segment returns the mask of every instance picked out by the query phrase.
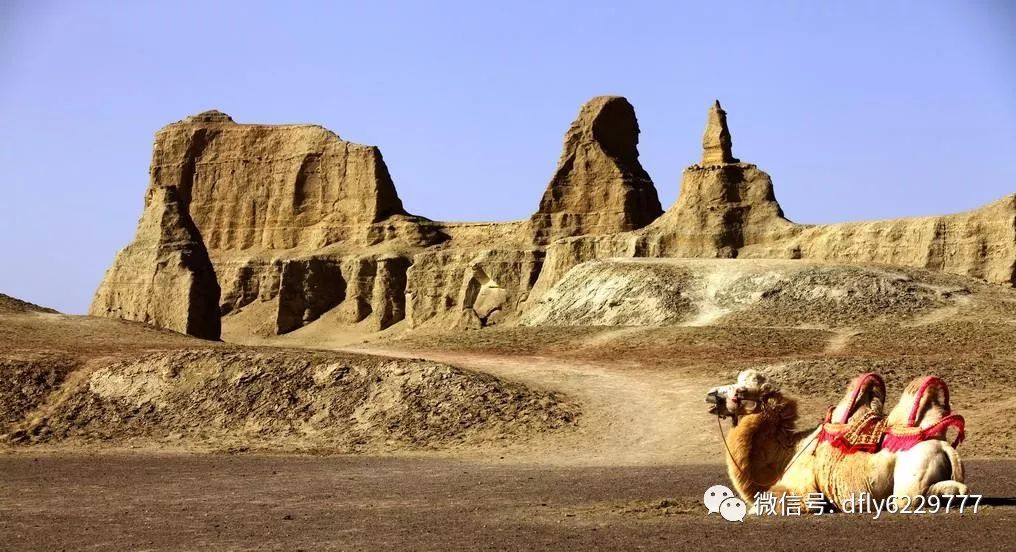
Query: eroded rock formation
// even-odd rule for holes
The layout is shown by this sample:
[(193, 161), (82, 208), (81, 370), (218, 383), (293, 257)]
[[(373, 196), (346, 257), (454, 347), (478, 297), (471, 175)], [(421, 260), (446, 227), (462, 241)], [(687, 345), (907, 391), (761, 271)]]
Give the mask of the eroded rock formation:
[(860, 223), (796, 226), (794, 235), (771, 246), (757, 247), (750, 254), (756, 257), (784, 254), (797, 258), (904, 265), (975, 277), (993, 283), (1016, 286), (1016, 194), (1011, 194), (986, 206), (966, 212), (949, 215), (920, 217)]
[[(272, 302), (271, 319), (257, 324), (257, 332), (286, 333), (315, 320), (323, 313), (343, 303), (351, 322), (359, 322), (377, 311), (378, 326), (384, 327), (401, 319), (403, 301), (389, 296), (403, 294), (405, 271), (411, 260), (398, 252), (418, 249), (446, 240), (438, 225), (406, 213), (378, 148), (347, 142), (322, 127), (310, 125), (240, 125), (219, 111), (208, 111), (166, 126), (156, 134), (148, 193), (151, 198), (172, 193), (172, 212), (181, 212), (193, 229), (192, 238), (217, 275), (196, 281), (215, 284), (199, 294), (219, 302), (214, 310), (226, 316), (227, 323), (249, 306)], [(118, 259), (110, 271), (118, 277), (106, 283), (97, 295), (95, 313), (157, 323), (169, 328), (203, 337), (218, 337), (218, 331), (195, 331), (190, 325), (161, 323), (165, 315), (153, 317), (153, 307), (122, 304), (120, 297), (134, 294), (146, 298), (152, 293), (132, 290), (126, 275), (143, 275), (145, 259), (135, 260), (137, 250), (152, 250), (145, 235), (161, 225), (157, 202), (145, 210), (137, 240)], [(379, 260), (395, 257), (381, 262), (381, 278), (374, 278)]]
[(653, 182), (638, 161), (638, 124), (631, 104), (621, 97), (598, 97), (585, 104), (567, 132), (560, 161), (535, 214), (527, 220), (502, 223), (440, 223), (406, 213), (377, 147), (349, 143), (317, 125), (240, 125), (221, 112), (209, 111), (167, 126), (157, 133), (146, 203), (135, 241), (118, 255), (96, 295), (91, 314), (139, 320), (201, 337), (219, 337), (219, 314), (230, 335), (287, 333), (309, 324), (355, 325), (374, 332), (405, 321), (405, 327), (477, 328), (516, 321), (520, 312), (533, 308), (566, 271), (582, 262), (613, 257), (679, 257), (803, 259), (894, 264), (974, 276), (995, 283), (1016, 285), (1016, 194), (971, 212), (945, 216), (827, 225), (797, 225), (786, 219), (776, 199), (771, 178), (756, 166), (734, 158), (726, 114), (717, 102), (708, 111), (701, 162), (685, 169), (677, 202), (663, 214)]
[(726, 115), (717, 103), (709, 109), (703, 143), (703, 161), (684, 170), (678, 201), (664, 214), (642, 230), (599, 236), (581, 236), (557, 240), (548, 246), (543, 270), (530, 296), (532, 302), (540, 299), (569, 269), (585, 261), (615, 257), (681, 257), (803, 259), (886, 264), (924, 268), (981, 278), (993, 283), (1016, 285), (1016, 194), (970, 212), (951, 215), (825, 225), (801, 225), (787, 221), (775, 197), (771, 177), (754, 165), (734, 159)]
[(726, 114), (717, 99), (708, 112), (707, 124), (703, 137), (703, 153), (701, 165), (706, 166), (732, 163), (736, 163), (740, 161), (732, 156), (732, 139), (727, 125)]
[(111, 268), (107, 272), (94, 297), (88, 314), (138, 321), (202, 338), (216, 340), (220, 338), (219, 288), (214, 270), (200, 235), (190, 218), (178, 187), (169, 186), (150, 189), (134, 241), (118, 253)]
[(378, 239), (370, 230), (370, 225), (405, 213), (378, 148), (346, 142), (323, 127), (308, 125), (265, 125), (237, 124), (224, 113), (209, 111), (166, 126), (157, 133), (151, 169), (151, 188), (174, 186), (179, 188), (193, 221), (200, 230), (209, 251), (263, 249), (319, 248), (338, 242), (369, 243)]
[(525, 301), (542, 268), (543, 254), (541, 250), (524, 248), (516, 250), (463, 248), (458, 250), (444, 250), (420, 253), (414, 257), (414, 262), (409, 271), (407, 294), (407, 319), (411, 327), (418, 327), (429, 322), (436, 322), (444, 326), (474, 328), (494, 325), (500, 322), (508, 315), (517, 311), (519, 304)]
[(278, 305), (276, 323), (276, 333), (287, 333), (315, 320), (324, 313), (333, 308), (345, 299), (346, 285), (340, 266), (331, 259), (304, 259), (288, 260), (282, 263), (278, 287)]
[(531, 219), (537, 244), (558, 238), (586, 234), (604, 234), (637, 229), (651, 222), (663, 212), (650, 176), (639, 163), (637, 148), (639, 129), (634, 109), (625, 98), (613, 96), (595, 97), (583, 105), (578, 116), (566, 133), (563, 150), (557, 169), (542, 198), (537, 212)]

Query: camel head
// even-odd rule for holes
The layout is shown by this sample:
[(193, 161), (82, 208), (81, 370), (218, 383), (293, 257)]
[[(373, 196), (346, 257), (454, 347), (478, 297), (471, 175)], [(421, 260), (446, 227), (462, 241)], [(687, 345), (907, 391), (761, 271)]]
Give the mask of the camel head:
[(710, 404), (709, 413), (723, 418), (728, 417), (732, 418), (732, 423), (736, 426), (740, 417), (751, 414), (758, 413), (764, 406), (768, 399), (779, 392), (778, 388), (768, 382), (764, 375), (752, 369), (740, 372), (735, 383), (714, 387), (706, 394), (706, 402)]

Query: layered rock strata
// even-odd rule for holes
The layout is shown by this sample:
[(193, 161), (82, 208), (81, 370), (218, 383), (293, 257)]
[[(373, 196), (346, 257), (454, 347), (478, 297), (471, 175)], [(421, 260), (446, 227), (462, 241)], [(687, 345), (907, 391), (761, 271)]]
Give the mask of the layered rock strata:
[(119, 253), (96, 294), (91, 314), (136, 320), (210, 339), (219, 337), (219, 314), (232, 332), (286, 333), (310, 324), (356, 325), (373, 332), (403, 322), (406, 327), (478, 328), (515, 321), (519, 313), (532, 307), (571, 268), (586, 261), (615, 257), (678, 257), (804, 259), (893, 264), (973, 276), (995, 283), (1016, 285), (1016, 194), (969, 213), (862, 223), (799, 225), (786, 220), (767, 173), (734, 157), (726, 113), (717, 102), (708, 111), (701, 162), (685, 169), (677, 202), (663, 214), (654, 184), (638, 160), (638, 126), (633, 107), (624, 98), (603, 96), (586, 103), (566, 133), (561, 158), (535, 213), (527, 220), (502, 223), (442, 223), (406, 213), (378, 148), (351, 143), (316, 125), (240, 125), (219, 111), (206, 112), (167, 126), (157, 133), (145, 206), (135, 241)]
[(543, 269), (530, 298), (537, 301), (571, 268), (585, 261), (615, 257), (680, 257), (802, 259), (885, 264), (924, 268), (975, 277), (994, 283), (1016, 286), (1016, 194), (970, 212), (949, 215), (826, 225), (801, 225), (787, 221), (775, 196), (771, 177), (754, 165), (740, 162), (733, 154), (726, 115), (717, 102), (709, 110), (703, 142), (702, 162), (688, 167), (683, 173), (679, 198), (668, 211), (642, 230), (599, 236), (580, 236), (557, 240), (548, 246)]

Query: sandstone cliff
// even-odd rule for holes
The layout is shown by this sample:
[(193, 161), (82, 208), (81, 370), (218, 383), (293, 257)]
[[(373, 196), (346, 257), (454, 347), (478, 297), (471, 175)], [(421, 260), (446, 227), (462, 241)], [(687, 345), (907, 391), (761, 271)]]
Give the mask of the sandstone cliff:
[(134, 241), (118, 253), (111, 268), (107, 272), (94, 298), (88, 314), (137, 321), (215, 341), (220, 338), (219, 289), (215, 273), (200, 235), (192, 222), (177, 187), (159, 187), (150, 189)]
[(165, 127), (157, 132), (151, 168), (151, 188), (174, 186), (179, 188), (194, 223), (200, 230), (210, 251), (223, 250), (317, 248), (341, 241), (372, 242), (367, 226), (405, 212), (378, 148), (347, 142), (322, 127), (310, 125), (265, 125), (237, 124), (225, 114), (211, 110)]
[[(359, 322), (377, 311), (377, 327), (384, 327), (401, 319), (405, 272), (411, 260), (397, 255), (446, 240), (439, 224), (406, 214), (378, 148), (347, 142), (322, 127), (310, 125), (240, 125), (219, 111), (208, 111), (166, 126), (156, 134), (148, 190), (149, 197), (162, 197), (164, 190), (172, 190), (172, 212), (180, 212), (192, 229), (192, 236), (218, 276), (197, 279), (191, 286), (212, 285), (198, 295), (222, 297), (214, 312), (230, 316), (251, 304), (273, 303), (274, 309), (258, 325), (258, 331), (285, 333), (317, 319), (320, 315), (343, 302), (352, 322)], [(124, 276), (145, 274), (134, 250), (149, 248), (139, 228), (139, 238), (115, 262), (111, 272), (120, 275), (101, 287), (93, 313), (149, 321), (151, 308), (121, 304), (121, 297), (152, 295)], [(141, 225), (146, 231), (160, 226), (161, 214), (152, 207), (143, 213)], [(181, 324), (161, 324), (166, 327), (204, 337), (218, 337), (218, 330), (196, 332)], [(375, 280), (380, 258), (380, 277)]]
[(536, 249), (521, 249), (517, 250), (464, 248), (421, 253), (416, 255), (408, 273), (407, 302), (407, 317), (410, 327), (418, 327), (429, 321), (447, 327), (479, 328), (497, 324), (516, 311), (520, 303), (525, 301), (542, 268), (543, 252)]
[(381, 331), (405, 320), (404, 327), (476, 328), (516, 321), (519, 314), (534, 308), (570, 268), (587, 261), (615, 257), (677, 257), (803, 259), (894, 264), (978, 277), (993, 283), (1016, 285), (1016, 195), (982, 208), (957, 215), (829, 225), (798, 225), (785, 218), (767, 173), (734, 157), (726, 113), (716, 101), (707, 114), (701, 162), (684, 170), (678, 201), (663, 214), (653, 182), (638, 161), (638, 125), (632, 105), (621, 97), (597, 97), (586, 103), (566, 133), (560, 162), (535, 213), (527, 220), (502, 223), (442, 223), (406, 213), (378, 148), (351, 143), (316, 125), (240, 125), (221, 112), (209, 111), (170, 125), (157, 132), (146, 204), (135, 241), (119, 254), (96, 295), (91, 313), (142, 321), (203, 337), (219, 336), (219, 313), (230, 336), (283, 334), (310, 324), (355, 325), (366, 331)]
[(767, 173), (734, 157), (726, 115), (717, 103), (709, 109), (703, 143), (703, 161), (684, 170), (678, 201), (664, 214), (642, 230), (599, 236), (581, 236), (557, 240), (548, 246), (543, 270), (530, 296), (534, 301), (542, 297), (569, 269), (585, 261), (615, 257), (681, 257), (801, 259), (892, 264), (977, 277), (992, 283), (1016, 285), (1016, 195), (969, 212), (951, 215), (825, 225), (797, 225), (786, 219), (775, 197), (772, 181)]
[(653, 182), (639, 162), (637, 148), (639, 129), (634, 109), (625, 98), (612, 96), (595, 97), (583, 105), (578, 116), (566, 133), (563, 151), (555, 173), (532, 220), (536, 243), (545, 243), (556, 238), (586, 234), (604, 234), (641, 228), (663, 213)]
[(1016, 286), (1016, 193), (985, 206), (967, 212), (949, 215), (907, 218), (883, 221), (797, 226), (794, 236), (747, 252), (754, 257), (784, 255), (796, 258), (857, 262), (870, 262), (920, 267), (950, 273), (971, 276), (993, 283)]

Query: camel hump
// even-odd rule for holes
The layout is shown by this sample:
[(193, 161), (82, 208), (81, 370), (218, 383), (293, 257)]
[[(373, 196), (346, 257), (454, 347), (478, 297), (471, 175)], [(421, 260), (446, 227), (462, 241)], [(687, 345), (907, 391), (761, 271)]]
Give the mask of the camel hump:
[(904, 390), (898, 402), (888, 415), (888, 422), (890, 426), (919, 427), (925, 429), (935, 425), (951, 414), (948, 385), (939, 376), (927, 375), (912, 380)]
[(827, 415), (826, 422), (845, 424), (857, 415), (869, 412), (873, 412), (878, 415), (882, 415), (886, 396), (886, 386), (883, 378), (878, 373), (868, 372), (855, 377), (848, 386), (843, 397), (836, 406), (832, 408)]

